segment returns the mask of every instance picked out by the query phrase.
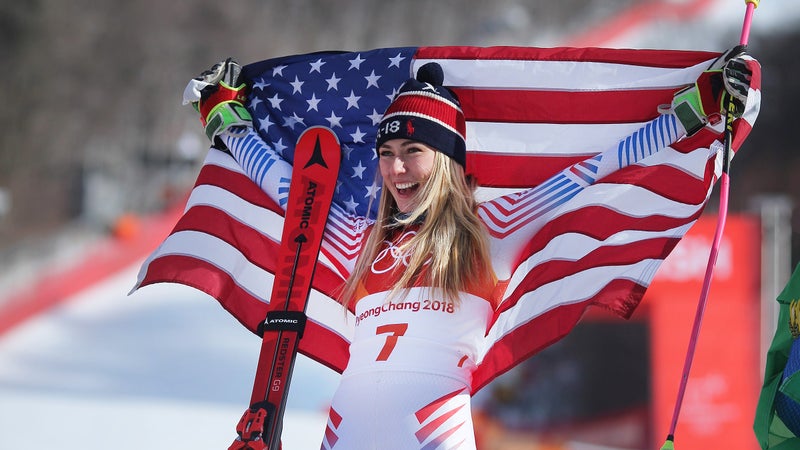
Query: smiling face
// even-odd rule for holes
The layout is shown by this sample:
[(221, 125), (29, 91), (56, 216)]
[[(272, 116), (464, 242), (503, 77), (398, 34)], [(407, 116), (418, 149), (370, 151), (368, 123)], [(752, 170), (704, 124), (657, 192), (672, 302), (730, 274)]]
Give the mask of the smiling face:
[(427, 181), (433, 169), (436, 151), (430, 147), (419, 142), (405, 139), (394, 139), (384, 142), (378, 150), (379, 158), (379, 165), (384, 188), (389, 190), (397, 205), (399, 211), (405, 213), (411, 212), (419, 204), (416, 194)]

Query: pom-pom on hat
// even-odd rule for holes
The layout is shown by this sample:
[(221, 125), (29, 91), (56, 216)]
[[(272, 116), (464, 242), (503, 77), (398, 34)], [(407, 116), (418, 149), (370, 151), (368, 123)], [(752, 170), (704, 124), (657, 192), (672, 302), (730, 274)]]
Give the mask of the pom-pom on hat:
[(416, 79), (409, 79), (402, 86), (399, 92), (387, 109), (380, 123), (377, 134), (376, 151), (388, 140), (400, 138), (421, 142), (448, 156), (465, 168), (466, 164), (466, 147), (465, 143), (466, 131), (464, 115), (457, 97), (454, 92), (443, 86), (444, 75), (440, 65), (434, 62), (423, 65), (418, 71)]

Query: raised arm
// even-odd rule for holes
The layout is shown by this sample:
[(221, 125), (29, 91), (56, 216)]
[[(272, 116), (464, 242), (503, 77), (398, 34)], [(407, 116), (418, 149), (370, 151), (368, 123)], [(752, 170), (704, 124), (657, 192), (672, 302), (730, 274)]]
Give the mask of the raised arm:
[(270, 198), (284, 208), (287, 200), (292, 168), (277, 152), (265, 143), (253, 129), (251, 115), (244, 105), (247, 97), (247, 85), (239, 82), (240, 66), (235, 60), (229, 58), (213, 66), (189, 82), (184, 92), (183, 104), (192, 104), (200, 114), (200, 120), (208, 137), (212, 143), (212, 148), (230, 153), (245, 172)]
[[(690, 144), (680, 143), (688, 134), (696, 134), (724, 112), (722, 94), (726, 92), (734, 96), (736, 108), (730, 113), (737, 117), (745, 116), (750, 124), (754, 123), (759, 107), (761, 94), (753, 93), (750, 82), (760, 76), (757, 62), (737, 49), (725, 53), (690, 87), (677, 92), (671, 105), (660, 109), (662, 114), (602, 153), (569, 167), (532, 189), (504, 196), (482, 204), (479, 213), (488, 230), (494, 267), (499, 280), (507, 279), (519, 264), (531, 257), (532, 253), (554, 243), (532, 241), (542, 228), (553, 219), (583, 207), (602, 204), (617, 195), (620, 203), (611, 208), (630, 208), (633, 215), (646, 211), (650, 214), (685, 214), (654, 210), (655, 204), (643, 204), (650, 195), (645, 187), (649, 183), (636, 180), (629, 184), (616, 181), (604, 185), (602, 190), (588, 189), (617, 171), (633, 165), (645, 167), (662, 165), (685, 172), (689, 177), (703, 179), (709, 158), (715, 158), (719, 143), (714, 141), (715, 132), (699, 135)], [(672, 186), (668, 189), (687, 190), (688, 186)], [(688, 147), (707, 151), (689, 151)]]
[[(230, 153), (248, 177), (262, 189), (268, 196), (285, 210), (293, 167), (253, 129), (251, 115), (245, 107), (247, 86), (239, 81), (240, 66), (230, 58), (217, 64), (189, 82), (184, 93), (184, 104), (193, 104), (198, 111), (207, 136), (212, 142), (212, 148)], [(331, 207), (322, 251), (330, 259), (329, 263), (344, 279), (348, 275), (357, 256), (364, 231), (369, 224), (365, 218), (348, 213), (343, 206), (334, 201)]]

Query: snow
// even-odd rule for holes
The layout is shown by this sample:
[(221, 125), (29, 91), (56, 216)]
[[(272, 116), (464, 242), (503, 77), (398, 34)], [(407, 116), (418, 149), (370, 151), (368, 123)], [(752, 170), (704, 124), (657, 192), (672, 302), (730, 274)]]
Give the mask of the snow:
[[(34, 441), (63, 450), (113, 448), (117, 450), (172, 448), (228, 448), (235, 436), (235, 426), (248, 404), (261, 341), (238, 324), (212, 298), (185, 286), (166, 284), (147, 287), (127, 297), (140, 262), (104, 282), (67, 300), (60, 306), (0, 336), (0, 449), (28, 448)], [(284, 428), (285, 450), (319, 448), (326, 423), (327, 406), (336, 384), (337, 374), (305, 358), (299, 356), (291, 390)]]

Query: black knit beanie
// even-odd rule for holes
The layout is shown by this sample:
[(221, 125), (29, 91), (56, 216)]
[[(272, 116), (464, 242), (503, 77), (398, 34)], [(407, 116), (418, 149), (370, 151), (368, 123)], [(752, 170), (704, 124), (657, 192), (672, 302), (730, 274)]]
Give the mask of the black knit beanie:
[(377, 134), (376, 151), (388, 140), (400, 138), (421, 142), (448, 156), (463, 167), (466, 167), (466, 147), (465, 143), (466, 129), (464, 115), (457, 97), (454, 92), (442, 85), (444, 77), (441, 67), (438, 63), (432, 62), (424, 65), (418, 70), (416, 79), (409, 79), (402, 86), (399, 92), (387, 109), (380, 123)]

